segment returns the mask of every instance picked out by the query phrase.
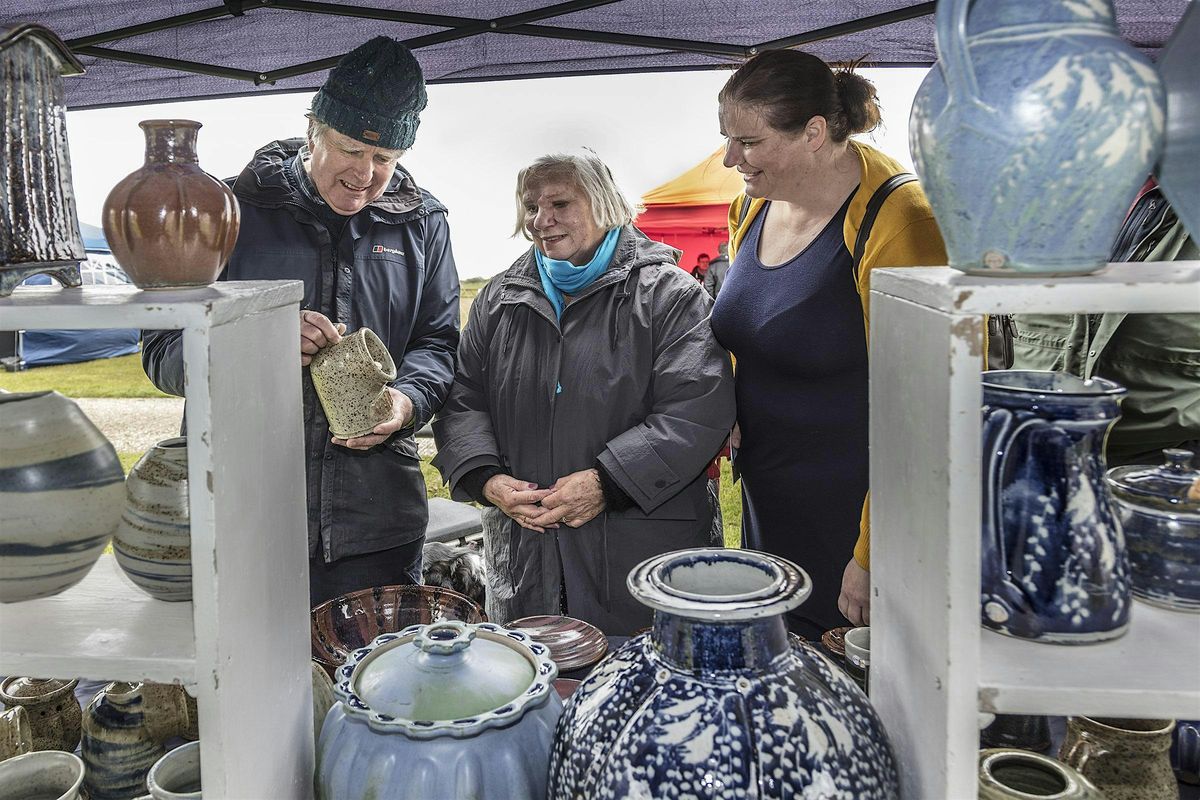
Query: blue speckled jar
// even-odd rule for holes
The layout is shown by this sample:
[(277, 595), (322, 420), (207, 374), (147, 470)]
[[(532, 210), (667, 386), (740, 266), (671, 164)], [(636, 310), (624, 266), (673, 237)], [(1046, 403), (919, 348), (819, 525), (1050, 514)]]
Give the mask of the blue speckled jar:
[(982, 622), (987, 628), (1016, 637), (1052, 643), (1082, 644), (1120, 637), (1128, 626), (1131, 596), (1129, 561), (1121, 528), (1112, 509), (1105, 480), (1104, 440), (1109, 429), (1119, 416), (1119, 399), (1126, 390), (1103, 378), (1086, 381), (1064, 373), (1006, 370), (984, 372), (982, 422)]
[(810, 644), (790, 644), (782, 614), (802, 603), (812, 589), (807, 575), (793, 563), (769, 554), (744, 550), (694, 549), (664, 554), (645, 561), (632, 571), (627, 582), (634, 597), (655, 610), (652, 632), (637, 636), (603, 660), (572, 694), (557, 728), (551, 763), (549, 796), (558, 800), (613, 800), (630, 798), (732, 800), (815, 797), (831, 800), (893, 800), (899, 797), (896, 763), (884, 729), (864, 693)]
[(936, 11), (938, 61), (916, 94), (910, 122), (911, 148), (915, 166), (943, 234), (951, 267), (984, 275), (1086, 274), (1102, 267), (1133, 197), (1152, 170), (1162, 146), (1166, 103), (1162, 82), (1149, 59), (1118, 35), (1111, 0), (939, 0)]

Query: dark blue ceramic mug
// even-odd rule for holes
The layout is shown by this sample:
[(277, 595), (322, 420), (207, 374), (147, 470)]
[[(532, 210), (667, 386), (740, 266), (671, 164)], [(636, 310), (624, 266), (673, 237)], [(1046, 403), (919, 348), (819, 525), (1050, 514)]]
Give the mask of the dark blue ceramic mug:
[(1129, 563), (1121, 528), (1110, 507), (1103, 450), (1106, 433), (1118, 417), (1123, 387), (1102, 379), (1084, 380), (1062, 373), (1008, 370), (983, 373), (982, 557), (981, 596), (983, 626), (1007, 635), (1045, 642), (1075, 644), (1103, 641), (1120, 636), (1127, 627), (1130, 608)]

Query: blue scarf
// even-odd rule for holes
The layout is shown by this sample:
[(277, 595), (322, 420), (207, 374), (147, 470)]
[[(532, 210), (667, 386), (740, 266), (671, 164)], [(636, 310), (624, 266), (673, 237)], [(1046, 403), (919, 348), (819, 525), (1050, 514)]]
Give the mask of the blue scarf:
[(535, 246), (534, 253), (543, 288), (555, 311), (557, 318), (561, 319), (564, 307), (563, 293), (574, 295), (587, 287), (606, 271), (612, 259), (621, 228), (614, 228), (608, 232), (597, 249), (592, 259), (585, 265), (577, 266), (568, 261), (555, 260), (544, 256)]

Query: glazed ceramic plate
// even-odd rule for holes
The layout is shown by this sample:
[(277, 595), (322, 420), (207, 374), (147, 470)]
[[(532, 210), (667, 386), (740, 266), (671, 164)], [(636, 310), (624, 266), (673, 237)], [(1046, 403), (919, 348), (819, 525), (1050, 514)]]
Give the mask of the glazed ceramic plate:
[(822, 635), (821, 642), (825, 647), (829, 651), (839, 658), (844, 658), (845, 652), (845, 643), (844, 638), (846, 633), (853, 629), (851, 626), (833, 628)]
[(561, 678), (554, 680), (554, 687), (562, 700), (565, 702), (580, 684), (580, 680)]
[(607, 639), (598, 628), (582, 620), (564, 616), (545, 615), (527, 617), (509, 623), (507, 627), (526, 632), (536, 641), (549, 647), (553, 658), (562, 673), (589, 666), (600, 660), (608, 650)]
[(458, 620), (470, 623), (486, 622), (487, 618), (483, 610), (466, 596), (442, 587), (409, 585), (395, 585), (362, 590), (328, 600), (311, 610), (311, 657), (330, 673), (346, 661), (349, 653), (372, 642), (378, 635), (396, 632), (414, 624), (425, 624), (445, 620)]

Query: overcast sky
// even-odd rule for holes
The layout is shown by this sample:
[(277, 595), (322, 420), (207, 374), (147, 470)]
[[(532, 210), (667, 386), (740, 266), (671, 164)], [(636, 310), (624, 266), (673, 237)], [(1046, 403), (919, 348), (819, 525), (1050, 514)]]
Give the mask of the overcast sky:
[[(698, 163), (723, 143), (718, 131), (716, 94), (730, 73), (723, 71), (542, 79), (432, 86), (415, 145), (402, 161), (420, 183), (447, 205), (460, 277), (492, 276), (506, 268), (529, 244), (522, 238), (511, 238), (515, 209), (513, 196), (516, 172), (541, 154), (591, 148), (612, 168), (620, 186), (632, 200)], [(200, 165), (221, 179), (238, 173), (259, 146), (275, 139), (303, 135), (310, 92), (67, 113), (73, 176), (81, 221), (99, 225), (102, 204), (112, 186), (143, 163), (145, 142), (137, 122), (154, 118), (186, 118), (204, 123), (198, 137)], [(862, 72), (876, 83), (884, 112), (884, 127), (867, 139), (908, 166), (907, 124), (911, 101), (925, 69), (875, 69)]]

